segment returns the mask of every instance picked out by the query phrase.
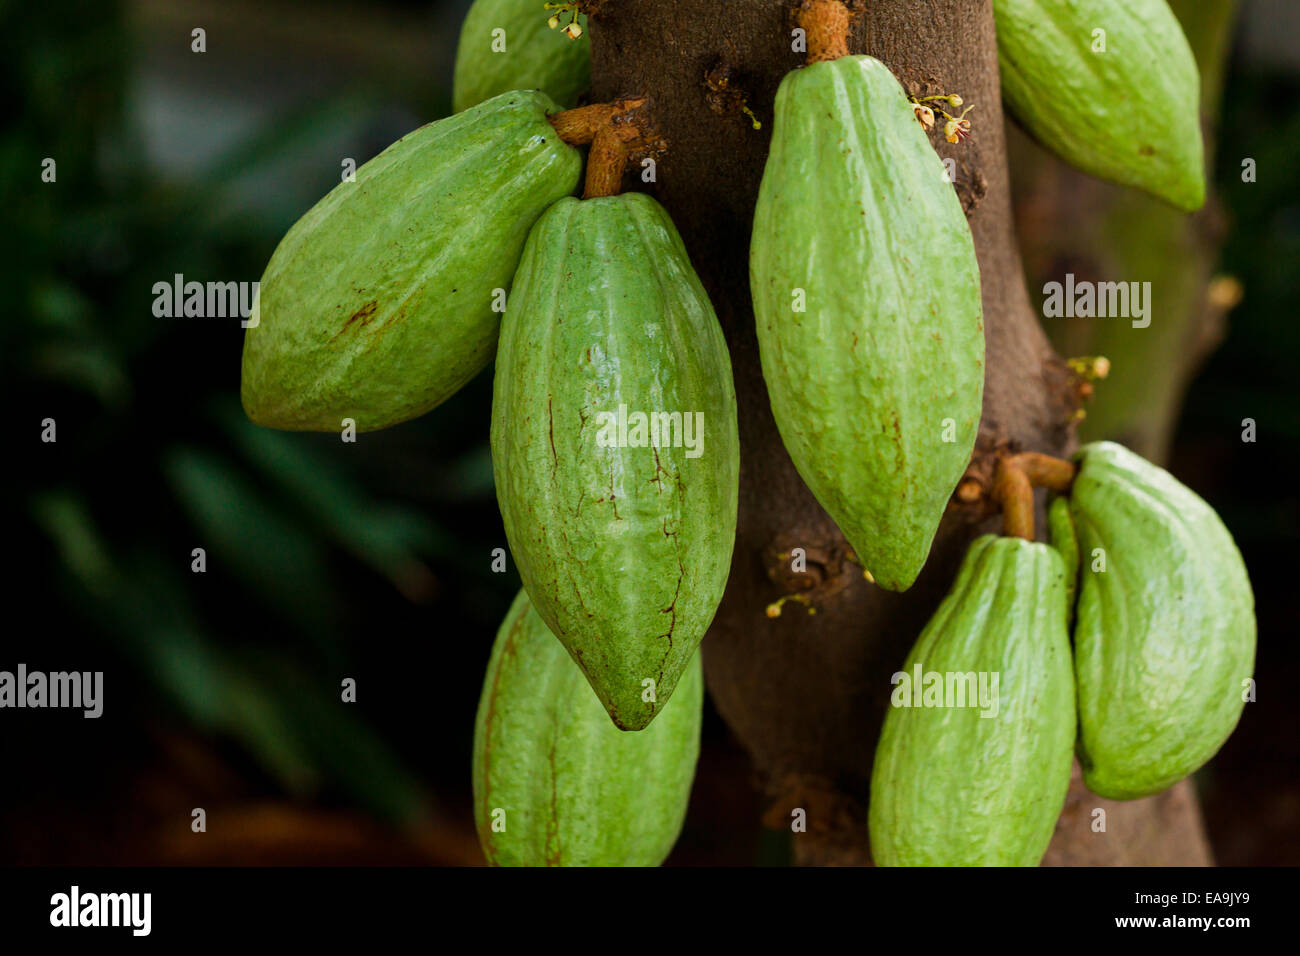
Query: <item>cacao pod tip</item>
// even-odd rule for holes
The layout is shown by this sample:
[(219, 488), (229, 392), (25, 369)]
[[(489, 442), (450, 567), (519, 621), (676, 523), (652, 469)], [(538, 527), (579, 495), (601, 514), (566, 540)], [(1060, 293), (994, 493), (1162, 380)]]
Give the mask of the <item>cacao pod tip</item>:
[(1185, 213), (1193, 213), (1204, 207), (1206, 200), (1206, 186), (1203, 173), (1196, 173), (1181, 184), (1157, 191), (1156, 195), (1170, 203)]
[(928, 549), (927, 553), (915, 567), (910, 562), (904, 566), (889, 566), (883, 569), (878, 567), (875, 571), (867, 571), (864, 567), (864, 577), (875, 585), (888, 591), (899, 593), (906, 591), (912, 586), (918, 576), (928, 554)]
[(625, 719), (616, 711), (609, 712), (610, 718), (615, 727), (624, 732), (633, 733), (645, 730), (651, 723), (658, 711), (652, 707), (648, 713), (639, 714), (630, 719)]

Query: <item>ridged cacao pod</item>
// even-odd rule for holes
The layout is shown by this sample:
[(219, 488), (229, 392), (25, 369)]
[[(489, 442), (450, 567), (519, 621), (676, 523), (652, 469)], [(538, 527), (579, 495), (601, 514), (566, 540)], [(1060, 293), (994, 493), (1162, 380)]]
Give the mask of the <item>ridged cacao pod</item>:
[(1080, 724), (1079, 754), (1086, 784), (1095, 794), (1114, 799), (1131, 799), (1163, 791), (1212, 758), (1233, 730), (1244, 708), (1243, 683), (1252, 676), (1256, 636), (1253, 595), (1244, 563), (1227, 529), (1210, 506), (1171, 475), (1117, 444), (1102, 442), (1083, 447), (1070, 499), (1080, 544), (1081, 578), (1074, 636)]
[(984, 349), (979, 274), (970, 231), (959, 200), (899, 84), (883, 64), (867, 56), (851, 56), (798, 69), (784, 77), (777, 95), (772, 141), (754, 216), (749, 265), (762, 367), (777, 427), (801, 477), (837, 524), (877, 583), (890, 590), (907, 589), (923, 565), (949, 498), (969, 462), (981, 413)]
[(1050, 543), (1061, 555), (1066, 574), (1065, 578), (1067, 613), (1067, 620), (1072, 623), (1078, 587), (1079, 571), (1079, 545), (1073, 517), (1071, 513), (1068, 497), (1055, 497), (1050, 505), (1048, 512)]
[(513, 92), (412, 132), (357, 169), (355, 182), (341, 182), (292, 227), (276, 249), (261, 280), (244, 343), (241, 392), (245, 411), (255, 423), (283, 429), (338, 431), (343, 418), (354, 418), (358, 431), (375, 430), (419, 416), (448, 398), (493, 359), (499, 325), (494, 296), (503, 302), (530, 226), (550, 204), (574, 191), (580, 177), (581, 154), (560, 140), (545, 118), (556, 106), (540, 92)]
[(1030, 134), (1067, 162), (1098, 178), (1144, 189), (1186, 211), (1199, 209), (1205, 201), (1204, 152), (1199, 115), (1200, 79), (1195, 59), (1177, 18), (1163, 0), (994, 0), (1003, 101)]
[(481, 844), (490, 864), (513, 866), (656, 866), (670, 853), (685, 818), (699, 746), (703, 691), (702, 669), (697, 654), (684, 671), (671, 704), (653, 726), (632, 734), (615, 729), (578, 668), (520, 591), (496, 638), (479, 704), (474, 739), (473, 793), (475, 818)]
[(590, 84), (590, 47), (585, 15), (578, 15), (578, 22), (585, 32), (575, 41), (559, 30), (549, 29), (547, 12), (540, 0), (473, 0), (460, 33), (453, 78), (453, 108), (458, 112), (499, 94), (514, 90), (540, 90), (563, 108), (571, 108)]
[[(876, 864), (890, 866), (1031, 866), (1039, 863), (1049, 843), (1069, 785), (1076, 725), (1073, 678), (1065, 616), (1064, 567), (1055, 549), (1015, 538), (985, 536), (972, 543), (953, 587), (921, 635), (905, 663), (903, 674), (936, 673), (958, 685), (961, 675), (988, 675), (989, 699), (997, 701), (995, 714), (970, 706), (892, 706), (887, 713), (873, 768), (869, 814), (871, 846)], [(905, 684), (899, 683), (893, 696), (908, 699)]]
[(497, 493), (508, 541), (528, 593), (542, 618), (574, 657), (619, 728), (644, 728), (668, 699), (713, 618), (728, 577), (736, 524), (739, 459), (735, 401), (728, 350), (711, 306), (668, 214), (648, 195), (630, 195), (558, 202), (536, 223), (525, 248), (503, 324), (496, 369), (491, 438)]

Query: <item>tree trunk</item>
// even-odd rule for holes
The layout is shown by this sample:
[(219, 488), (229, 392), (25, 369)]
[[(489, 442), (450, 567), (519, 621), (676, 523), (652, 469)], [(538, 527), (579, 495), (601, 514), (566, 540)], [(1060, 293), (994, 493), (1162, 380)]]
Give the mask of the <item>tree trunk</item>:
[[(795, 5), (775, 0), (607, 0), (592, 21), (593, 99), (603, 102), (623, 93), (648, 94), (667, 145), (650, 184), (629, 183), (652, 192), (672, 215), (715, 306), (731, 348), (740, 415), (741, 464), (739, 528), (728, 590), (703, 649), (708, 685), (718, 709), (749, 751), (770, 802), (769, 825), (788, 826), (794, 807), (807, 812), (807, 832), (795, 834), (795, 856), (800, 863), (854, 864), (869, 862), (866, 811), (872, 757), (892, 687), (890, 679), (951, 582), (969, 540), (997, 527), (978, 506), (951, 506), (922, 575), (908, 593), (892, 594), (869, 584), (845, 558), (846, 542), (797, 474), (777, 434), (761, 373), (748, 285), (749, 228), (770, 134), (774, 96), (781, 78), (804, 61), (791, 47)], [(973, 105), (973, 140), (955, 146), (933, 136), (940, 155), (956, 160), (956, 187), (970, 219), (980, 265), (987, 347), (984, 410), (976, 459), (1001, 445), (1062, 455), (1072, 442), (1075, 387), (1039, 325), (1029, 301), (1013, 230), (991, 0), (876, 0), (858, 11), (849, 50), (881, 58), (912, 94), (958, 93)], [(1049, 857), (1050, 862), (1206, 862), (1207, 856), (1193, 799), (1184, 787), (1153, 799), (1113, 806), (1074, 784)], [(763, 124), (761, 131), (710, 93), (707, 80), (725, 75)], [(801, 589), (809, 594), (816, 614), (791, 601), (774, 620), (764, 610), (781, 596)], [(781, 556), (798, 546), (808, 553), (807, 573), (795, 573)], [(1092, 833), (1092, 806), (1109, 810), (1107, 833)]]

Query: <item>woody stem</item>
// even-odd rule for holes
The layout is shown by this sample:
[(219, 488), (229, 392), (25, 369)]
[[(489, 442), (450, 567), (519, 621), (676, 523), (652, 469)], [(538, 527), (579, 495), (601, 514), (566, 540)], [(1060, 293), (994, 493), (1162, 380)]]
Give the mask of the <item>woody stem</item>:
[(1035, 535), (1034, 518), (1033, 489), (1027, 474), (1011, 457), (999, 461), (994, 477), (993, 496), (1000, 506), (1003, 514), (1003, 534), (1010, 537), (1018, 537), (1032, 541)]
[(584, 199), (618, 195), (628, 159), (628, 148), (611, 125), (597, 131), (588, 156), (584, 193)]
[(616, 109), (615, 104), (603, 103), (571, 109), (549, 116), (548, 120), (564, 142), (572, 146), (591, 144), (599, 130), (606, 127), (611, 123)]
[(806, 0), (797, 15), (799, 24), (804, 30), (807, 38), (807, 62), (812, 63), (838, 59), (848, 55), (848, 41), (850, 16), (847, 7), (838, 0)]
[(1035, 540), (1033, 491), (1034, 487), (1044, 487), (1059, 493), (1068, 493), (1078, 468), (1071, 462), (1045, 454), (1034, 452), (1024, 452), (999, 459), (995, 471), (992, 496), (1003, 512), (1003, 531), (1005, 535)]
[(1036, 452), (1024, 452), (1011, 456), (1010, 460), (1025, 473), (1032, 487), (1044, 487), (1059, 493), (1066, 493), (1070, 489), (1078, 467), (1071, 462), (1052, 456)]
[(641, 95), (624, 95), (608, 103), (596, 104), (566, 111), (547, 117), (562, 141), (574, 146), (590, 144), (583, 198), (611, 196), (619, 194), (624, 172), (629, 161), (635, 156), (653, 155), (663, 149), (664, 143), (658, 132), (648, 97)]

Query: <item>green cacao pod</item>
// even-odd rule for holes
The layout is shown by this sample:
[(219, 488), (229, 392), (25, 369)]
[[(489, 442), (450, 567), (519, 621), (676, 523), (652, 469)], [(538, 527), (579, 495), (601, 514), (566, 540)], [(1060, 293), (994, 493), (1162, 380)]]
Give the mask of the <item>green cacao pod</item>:
[(799, 473), (878, 583), (891, 591), (909, 588), (923, 565), (950, 495), (969, 462), (981, 411), (984, 351), (979, 275), (970, 230), (955, 192), (898, 82), (884, 65), (868, 56), (851, 56), (798, 69), (784, 77), (777, 94), (772, 142), (754, 214), (750, 273), (762, 367), (776, 424)]
[(290, 229), (273, 254), (260, 283), (244, 341), (241, 391), (245, 411), (255, 423), (284, 429), (338, 431), (343, 418), (354, 418), (358, 430), (374, 430), (419, 416), (448, 398), (492, 360), (499, 327), (494, 297), (502, 304), (530, 226), (550, 204), (574, 191), (580, 177), (581, 155), (558, 138), (546, 118), (555, 105), (541, 93), (514, 91), (410, 133), (356, 170), (356, 182), (341, 182)]
[(528, 238), (503, 324), (496, 370), (491, 436), (495, 481), (506, 533), (525, 586), (539, 613), (580, 666), (617, 726), (633, 731), (646, 726), (669, 697), (713, 618), (728, 576), (736, 523), (739, 459), (735, 400), (728, 352), (717, 320), (670, 218), (654, 200), (640, 193), (586, 200), (560, 200), (540, 219)]
[(1055, 497), (1051, 503), (1048, 511), (1050, 542), (1062, 557), (1066, 574), (1065, 578), (1067, 613), (1067, 621), (1072, 623), (1078, 586), (1079, 570), (1079, 548), (1077, 534), (1067, 497)]
[(561, 31), (548, 28), (548, 13), (542, 0), (475, 0), (468, 12), (460, 33), (453, 78), (453, 109), (458, 112), (499, 94), (514, 90), (540, 90), (563, 108), (571, 108), (590, 85), (590, 48), (585, 15), (577, 16), (584, 33), (575, 41)]
[(1088, 788), (1106, 798), (1131, 799), (1163, 791), (1201, 766), (1214, 755), (1236, 725), (1243, 708), (1243, 682), (1252, 676), (1256, 635), (1252, 590), (1242, 558), (1222, 521), (1208, 504), (1162, 469), (1117, 444), (1102, 442), (1084, 447), (1070, 500), (1079, 538), (1082, 570), (1074, 636), (1080, 724), (1080, 760)]
[(986, 675), (990, 707), (970, 706), (971, 696), (946, 698), (927, 676), (921, 681), (929, 694), (919, 707), (912, 697), (916, 685), (900, 680), (885, 721), (873, 768), (869, 821), (872, 852), (877, 864), (911, 866), (1037, 865), (1048, 846), (1069, 785), (1076, 725), (1073, 679), (1065, 615), (1064, 568), (1058, 553), (1047, 545), (986, 535), (972, 543), (953, 587), (921, 635), (903, 667), (909, 681), (918, 674), (932, 675), (959, 690), (964, 674), (971, 685)]
[(1199, 116), (1200, 80), (1195, 58), (1178, 21), (1165, 0), (994, 0), (1003, 98), (1008, 108), (1032, 136), (1067, 162), (1098, 178), (1143, 189), (1186, 211), (1201, 208), (1205, 198), (1204, 153)]
[(577, 667), (531, 606), (525, 592), (521, 591), (496, 637), (478, 709), (473, 748), (473, 791), (475, 818), (481, 844), (490, 864), (521, 866), (652, 866), (660, 864), (671, 850), (685, 818), (699, 746), (703, 691), (702, 669), (697, 653), (685, 670), (670, 706), (654, 725), (634, 734), (615, 729)]

